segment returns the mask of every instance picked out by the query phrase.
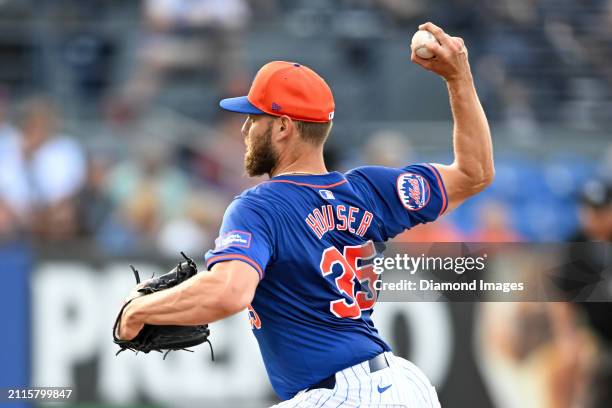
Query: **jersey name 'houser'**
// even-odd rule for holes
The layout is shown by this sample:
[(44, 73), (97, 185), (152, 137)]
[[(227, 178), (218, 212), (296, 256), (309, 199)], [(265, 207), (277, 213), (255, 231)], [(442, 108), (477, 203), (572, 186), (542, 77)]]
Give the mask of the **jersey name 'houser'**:
[(353, 206), (337, 205), (338, 206), (325, 205), (310, 212), (305, 220), (310, 229), (316, 234), (317, 238), (321, 239), (327, 232), (335, 230), (340, 231), (348, 231), (363, 237), (371, 224), (373, 217), (372, 213), (366, 210), (363, 215), (360, 222), (356, 224), (356, 220), (363, 210)]

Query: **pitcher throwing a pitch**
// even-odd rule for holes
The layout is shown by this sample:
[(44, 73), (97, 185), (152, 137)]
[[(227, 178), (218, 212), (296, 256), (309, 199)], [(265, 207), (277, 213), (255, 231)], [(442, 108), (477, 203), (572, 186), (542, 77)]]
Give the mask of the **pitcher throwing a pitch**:
[(213, 322), (247, 309), (272, 386), (282, 401), (279, 407), (355, 407), (360, 406), (439, 407), (435, 388), (414, 364), (395, 356), (370, 319), (378, 296), (373, 287), (378, 278), (368, 260), (376, 255), (374, 242), (383, 242), (418, 224), (432, 222), (490, 184), (494, 174), (490, 130), (473, 83), (466, 48), (460, 38), (450, 36), (430, 22), (418, 28), (431, 32), (437, 41), (426, 43), (434, 58), (424, 59), (412, 52), (412, 61), (446, 80), (454, 121), (454, 162), (450, 164), (413, 164), (402, 168), (360, 167), (346, 173), (328, 172), (323, 159), (323, 146), (332, 126), (334, 102), (330, 88), (318, 74), (300, 63), (276, 61), (267, 64), (258, 71), (247, 96), (221, 100), (221, 108), (247, 115), (242, 131), (246, 145), (245, 167), (249, 176), (269, 175), (269, 179), (237, 196), (227, 209), (215, 248), (206, 254), (207, 273), (200, 273), (171, 289), (134, 299), (124, 310), (118, 334), (121, 339), (133, 339), (145, 325), (198, 325)]

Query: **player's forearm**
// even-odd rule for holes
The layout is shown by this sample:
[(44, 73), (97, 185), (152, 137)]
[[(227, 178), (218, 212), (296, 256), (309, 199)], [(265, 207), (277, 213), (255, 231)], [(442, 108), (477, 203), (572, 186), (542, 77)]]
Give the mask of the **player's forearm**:
[(182, 283), (173, 288), (137, 298), (126, 308), (125, 315), (134, 324), (179, 325), (196, 325), (210, 323), (225, 318), (238, 312), (246, 307), (245, 300), (241, 299), (240, 294), (232, 293), (232, 284), (228, 280), (226, 275), (207, 273), (200, 273), (193, 278)]
[(493, 156), (491, 135), (487, 119), (478, 97), (471, 75), (464, 76), (447, 82), (452, 112), (454, 120), (453, 142), (455, 159), (453, 165), (464, 174), (471, 190), (480, 191), (492, 181), (494, 174)]

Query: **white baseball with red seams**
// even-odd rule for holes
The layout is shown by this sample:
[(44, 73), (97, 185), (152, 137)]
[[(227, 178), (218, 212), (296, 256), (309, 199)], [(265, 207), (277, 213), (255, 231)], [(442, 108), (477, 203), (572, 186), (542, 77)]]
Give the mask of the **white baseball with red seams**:
[(433, 52), (429, 50), (425, 45), (436, 40), (432, 33), (428, 31), (424, 30), (418, 30), (413, 36), (411, 42), (411, 47), (418, 57), (425, 59), (429, 59), (434, 56)]

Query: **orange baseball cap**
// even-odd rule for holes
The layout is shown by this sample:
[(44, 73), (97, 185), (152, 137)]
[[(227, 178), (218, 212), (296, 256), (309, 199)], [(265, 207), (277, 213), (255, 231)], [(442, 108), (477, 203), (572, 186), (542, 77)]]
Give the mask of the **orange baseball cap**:
[(311, 122), (328, 122), (333, 119), (335, 105), (331, 90), (325, 81), (315, 72), (309, 68), (298, 63), (282, 61), (273, 61), (263, 66), (256, 75), (247, 96), (224, 99), (220, 101), (220, 107), (229, 111), (247, 114), (267, 114), (277, 116), (286, 115), (295, 120)]

